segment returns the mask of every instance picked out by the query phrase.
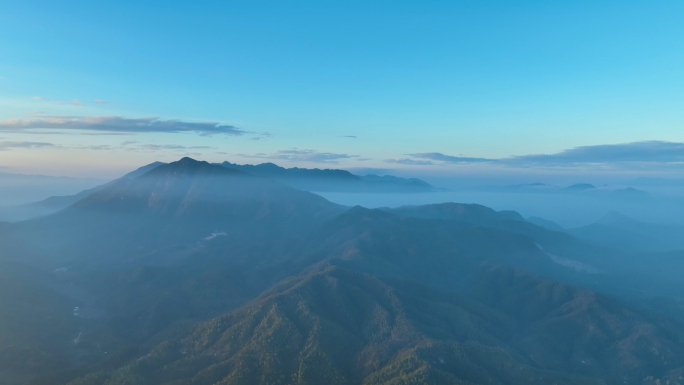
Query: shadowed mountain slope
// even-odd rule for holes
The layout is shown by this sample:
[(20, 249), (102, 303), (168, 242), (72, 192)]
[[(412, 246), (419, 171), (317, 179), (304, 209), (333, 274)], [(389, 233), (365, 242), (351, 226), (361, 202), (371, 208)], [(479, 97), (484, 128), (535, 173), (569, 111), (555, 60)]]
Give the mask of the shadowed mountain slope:
[(23, 383), (22, 378), (29, 378), (33, 375), (58, 370), (69, 365), (68, 346), (77, 333), (79, 323), (72, 314), (73, 302), (49, 286), (50, 275), (12, 262), (0, 262), (0, 383)]

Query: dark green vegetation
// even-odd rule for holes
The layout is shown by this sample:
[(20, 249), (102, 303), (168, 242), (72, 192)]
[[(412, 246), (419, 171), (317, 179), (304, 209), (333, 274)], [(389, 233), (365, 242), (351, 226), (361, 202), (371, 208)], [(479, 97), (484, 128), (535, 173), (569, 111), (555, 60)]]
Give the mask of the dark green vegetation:
[(47, 217), (0, 226), (0, 379), (9, 384), (546, 384), (639, 384), (670, 380), (674, 385), (684, 373), (684, 332), (681, 305), (683, 257), (680, 253), (634, 254), (583, 242), (572, 236), (532, 224), (514, 212), (497, 212), (481, 205), (445, 204), (370, 210), (360, 207), (346, 208), (259, 175), (185, 158), (114, 182), (88, 194), (64, 210)]

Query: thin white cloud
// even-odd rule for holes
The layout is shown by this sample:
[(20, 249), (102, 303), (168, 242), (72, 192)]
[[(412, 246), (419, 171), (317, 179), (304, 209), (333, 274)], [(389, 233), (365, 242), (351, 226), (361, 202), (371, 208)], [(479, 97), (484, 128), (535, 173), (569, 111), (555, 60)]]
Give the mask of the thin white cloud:
[(95, 98), (94, 103), (102, 104), (106, 104), (109, 102), (101, 99), (96, 99)]
[(16, 141), (0, 141), (0, 151), (8, 150), (13, 149), (33, 149), (47, 147), (54, 147), (54, 144), (50, 143), (40, 142)]
[(94, 150), (113, 150), (118, 148), (108, 145), (90, 145), (88, 146), (83, 146), (73, 147), (73, 149), (77, 149)]
[(70, 130), (91, 131), (111, 133), (171, 133), (194, 132), (204, 135), (219, 134), (238, 136), (247, 132), (233, 126), (212, 122), (186, 122), (178, 120), (162, 120), (157, 117), (131, 118), (116, 116), (47, 116), (28, 119), (12, 119), (0, 121), (0, 132), (24, 132), (28, 133), (36, 129), (49, 129)]
[[(69, 105), (80, 106), (84, 106), (84, 104), (77, 99), (74, 99), (70, 101), (53, 101), (52, 103), (56, 105)], [(45, 101), (49, 101), (52, 100), (41, 96), (34, 96), (33, 98), (34, 100)]]
[(270, 132), (262, 132), (264, 133), (260, 133), (259, 136), (256, 136), (249, 139), (253, 140), (259, 140), (269, 138), (273, 136)]
[(385, 159), (385, 162), (390, 163), (408, 165), (431, 165), (435, 164), (431, 161), (427, 160), (418, 160), (407, 158), (395, 158), (393, 159)]
[(80, 106), (84, 106), (84, 104), (79, 101), (80, 100), (74, 99), (71, 101), (66, 102), (62, 101), (57, 101), (53, 102), (53, 104), (60, 105), (69, 105)]
[(213, 149), (209, 146), (194, 146), (172, 145), (161, 145), (149, 144), (145, 144), (140, 146), (142, 148), (148, 150), (177, 150), (200, 149)]
[(338, 160), (343, 159), (357, 158), (359, 155), (340, 154), (325, 152), (319, 152), (316, 150), (312, 150), (306, 149), (302, 150), (294, 148), (296, 149), (282, 150), (272, 154), (258, 153), (259, 154), (250, 155), (240, 154), (240, 156), (252, 158), (257, 158), (283, 160), (301, 162), (326, 163), (338, 163)]
[(485, 163), (509, 166), (528, 167), (542, 166), (555, 167), (566, 167), (596, 164), (609, 165), (626, 165), (630, 166), (645, 165), (684, 165), (684, 143), (660, 141), (646, 141), (632, 143), (586, 146), (577, 147), (552, 154), (535, 154), (496, 159), (463, 157), (447, 155), (438, 152), (407, 154), (413, 158), (436, 162), (435, 164), (464, 164)]
[(446, 155), (441, 153), (433, 152), (429, 153), (425, 153), (407, 154), (410, 156), (421, 159), (426, 159), (431, 161), (435, 161), (449, 163), (487, 163), (496, 162), (499, 160), (493, 159), (464, 157)]

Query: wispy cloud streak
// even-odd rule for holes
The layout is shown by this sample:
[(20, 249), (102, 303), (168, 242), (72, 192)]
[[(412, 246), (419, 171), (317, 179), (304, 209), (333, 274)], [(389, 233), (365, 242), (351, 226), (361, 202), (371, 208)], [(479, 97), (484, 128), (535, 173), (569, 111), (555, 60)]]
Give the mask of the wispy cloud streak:
[(157, 117), (129, 118), (114, 116), (50, 116), (28, 119), (12, 119), (0, 121), (0, 131), (9, 131), (13, 132), (24, 131), (28, 133), (32, 130), (39, 129), (48, 129), (94, 131), (116, 133), (171, 133), (196, 132), (202, 135), (223, 134), (237, 136), (242, 135), (247, 132), (233, 126), (212, 122), (186, 122), (178, 120), (162, 120)]
[(271, 154), (260, 153), (252, 155), (240, 154), (244, 157), (292, 161), (299, 162), (328, 163), (338, 163), (338, 160), (354, 158), (358, 157), (358, 155), (341, 154), (325, 152), (319, 152), (315, 150), (303, 149), (291, 149), (287, 150), (281, 150)]
[(396, 158), (394, 159), (385, 159), (385, 162), (390, 163), (408, 165), (431, 165), (435, 164), (432, 161), (428, 160), (419, 160), (407, 158)]
[(655, 164), (684, 165), (684, 143), (660, 141), (644, 141), (631, 143), (587, 146), (576, 147), (553, 154), (535, 154), (496, 159), (451, 156), (436, 152), (408, 154), (410, 157), (435, 162), (435, 164), (495, 164), (508, 166), (531, 167), (537, 166), (560, 167), (576, 166), (596, 164), (612, 165), (627, 164), (633, 165), (642, 164)]
[(14, 149), (31, 149), (49, 147), (54, 147), (54, 144), (50, 143), (40, 142), (16, 141), (0, 141), (0, 151)]

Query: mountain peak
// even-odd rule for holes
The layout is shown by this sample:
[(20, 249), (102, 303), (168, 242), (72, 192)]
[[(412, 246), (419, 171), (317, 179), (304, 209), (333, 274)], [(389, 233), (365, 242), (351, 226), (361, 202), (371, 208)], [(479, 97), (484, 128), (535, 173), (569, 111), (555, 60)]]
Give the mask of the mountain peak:
[(191, 163), (197, 163), (201, 162), (189, 157), (182, 157), (178, 162), (184, 163), (182, 162)]
[(220, 165), (211, 164), (205, 161), (200, 161), (189, 157), (185, 157), (177, 161), (166, 164), (159, 165), (143, 175), (146, 176), (159, 176), (165, 174), (179, 176), (183, 175), (192, 176), (200, 174), (203, 175), (213, 175), (213, 176), (234, 174), (249, 175), (245, 172), (230, 168), (227, 168)]
[(295, 167), (291, 168), (285, 168), (269, 162), (255, 165), (246, 164), (241, 165), (224, 161), (223, 163), (217, 164), (227, 168), (239, 170), (254, 175), (268, 177), (295, 188), (307, 191), (324, 192), (353, 192), (357, 193), (370, 192), (429, 192), (437, 190), (425, 181), (413, 178), (408, 179), (387, 175), (383, 176), (371, 175), (362, 176), (356, 175), (346, 170), (338, 169), (321, 169), (315, 168), (311, 169)]
[(588, 183), (578, 183), (580, 184), (576, 184), (566, 187), (566, 190), (577, 191), (582, 191), (594, 189), (597, 188), (593, 185)]
[(208, 162), (204, 161), (196, 160), (192, 158), (188, 157), (184, 157), (179, 160), (178, 161), (169, 163), (169, 165), (175, 165), (177, 168), (178, 166), (185, 167), (199, 167), (207, 165), (211, 165)]

